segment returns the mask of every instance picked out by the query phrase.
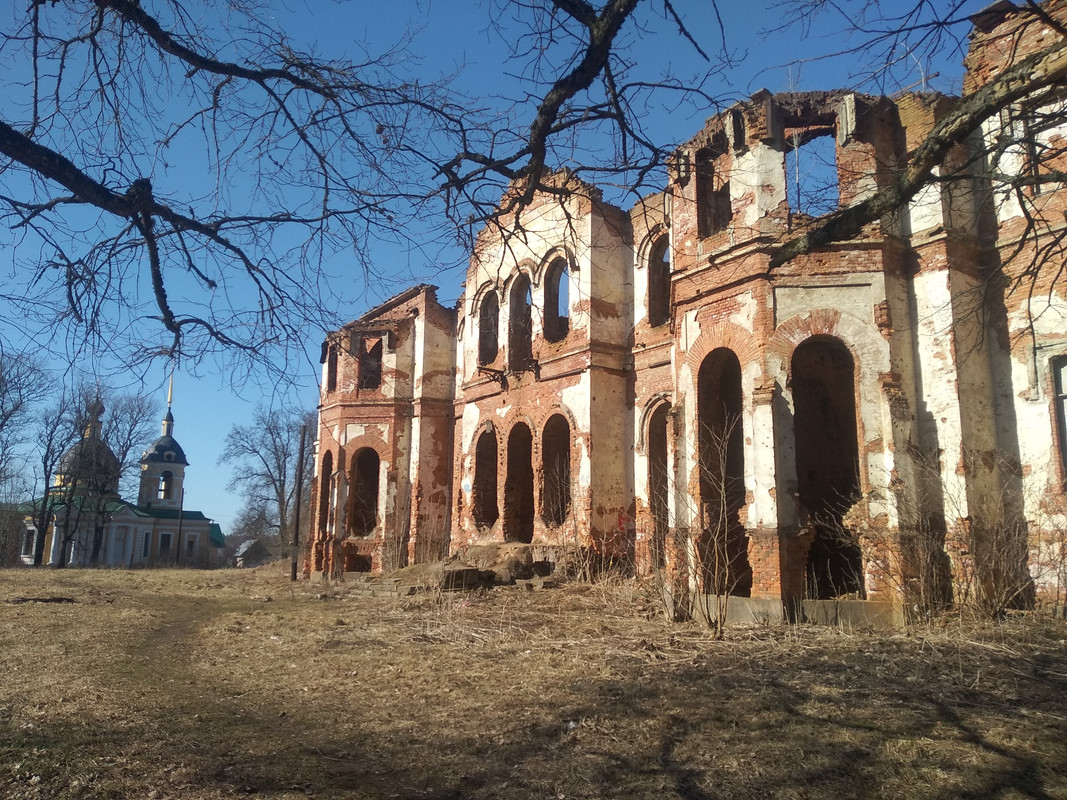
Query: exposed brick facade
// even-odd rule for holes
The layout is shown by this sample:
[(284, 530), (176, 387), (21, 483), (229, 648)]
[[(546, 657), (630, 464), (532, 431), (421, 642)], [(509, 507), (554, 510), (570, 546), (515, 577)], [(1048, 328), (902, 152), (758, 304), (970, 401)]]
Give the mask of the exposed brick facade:
[[(762, 92), (711, 119), (674, 157), (667, 188), (624, 212), (603, 202), (597, 190), (563, 174), (564, 196), (542, 195), (509, 228), (489, 227), (479, 237), (456, 313), (438, 306), (430, 287), (417, 287), (361, 317), (326, 340), (315, 505), (317, 535), (307, 565), (313, 570), (388, 569), (486, 543), (512, 541), (592, 551), (648, 572), (665, 568), (679, 580), (721, 581), (717, 589), (786, 600), (815, 597), (900, 598), (938, 571), (971, 576), (977, 547), (1018, 521), (1033, 531), (1063, 521), (1063, 454), (1048, 443), (1060, 435), (1054, 366), (1067, 350), (1061, 250), (1066, 191), (1047, 189), (1026, 208), (980, 177), (932, 188), (855, 237), (770, 269), (773, 248), (811, 226), (818, 203), (799, 165), (808, 153), (820, 153), (833, 207), (859, 202), (892, 182), (911, 154), (956, 101), (927, 93), (874, 98), (843, 91), (779, 94)], [(964, 91), (973, 92), (1010, 61), (1048, 44), (1048, 30), (1008, 2), (977, 18)], [(363, 507), (351, 499), (366, 485), (353, 459), (365, 447), (378, 459), (373, 530), (354, 533)], [(360, 362), (379, 339), (383, 344), (380, 387), (361, 389)], [(944, 175), (975, 154), (961, 148), (942, 169)], [(1001, 134), (999, 118), (986, 125), (986, 142)], [(1049, 129), (1040, 144), (1059, 144), (1061, 131)], [(1044, 5), (1060, 20), (1067, 2)], [(1050, 555), (1038, 545), (1030, 561)], [(1045, 316), (1032, 314), (1035, 295)]]

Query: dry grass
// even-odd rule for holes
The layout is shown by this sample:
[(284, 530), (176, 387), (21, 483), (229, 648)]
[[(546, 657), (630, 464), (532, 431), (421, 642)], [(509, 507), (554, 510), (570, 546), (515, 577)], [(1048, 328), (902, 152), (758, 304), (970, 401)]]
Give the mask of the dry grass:
[[(1067, 628), (1049, 621), (1017, 620), (1001, 626), (878, 636), (811, 629), (733, 629), (718, 643), (694, 626), (670, 626), (644, 613), (653, 611), (634, 583), (530, 593), (504, 590), (475, 596), (425, 595), (402, 601), (346, 597), (344, 585), (289, 584), (281, 567), (250, 572), (0, 571), (0, 796), (19, 798), (219, 798), (239, 795), (276, 798), (626, 798), (1067, 797)], [(69, 596), (74, 604), (9, 603), (15, 597)]]

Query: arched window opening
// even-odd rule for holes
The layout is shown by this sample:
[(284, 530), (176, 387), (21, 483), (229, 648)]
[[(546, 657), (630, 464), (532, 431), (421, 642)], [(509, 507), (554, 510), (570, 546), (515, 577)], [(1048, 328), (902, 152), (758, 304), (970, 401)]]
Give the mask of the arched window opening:
[(472, 509), (474, 520), (479, 527), (491, 527), (499, 518), (497, 494), (498, 470), (498, 449), (496, 435), (493, 430), (485, 430), (479, 437), (476, 444)]
[(348, 531), (350, 535), (365, 536), (373, 532), (377, 525), (379, 486), (380, 459), (376, 451), (371, 448), (361, 448), (352, 458), (349, 484), (350, 498), (348, 520)]
[(554, 527), (563, 524), (570, 512), (572, 498), (571, 481), (571, 460), (570, 456), (571, 434), (569, 423), (564, 416), (556, 414), (549, 419), (544, 428), (542, 442), (542, 470), (543, 474), (542, 505), (542, 518), (547, 525)]
[(545, 275), (545, 338), (552, 342), (562, 341), (569, 333), (569, 298), (570, 276), (566, 259), (558, 258), (551, 263)]
[(729, 181), (722, 172), (716, 169), (716, 160), (729, 151), (724, 131), (716, 134), (709, 146), (697, 151), (695, 158), (698, 234), (703, 239), (725, 229), (729, 223), (732, 215)]
[(322, 461), (319, 478), (318, 517), (317, 529), (323, 537), (328, 533), (331, 499), (331, 481), (333, 470), (333, 456), (331, 451), (326, 451)]
[(865, 596), (861, 553), (855, 535), (844, 527), (843, 516), (860, 497), (858, 438), (855, 401), (855, 371), (853, 357), (841, 341), (828, 337), (815, 337), (804, 342), (794, 350), (791, 365), (798, 500), (802, 507), (802, 522), (814, 530), (814, 539), (808, 553), (806, 582), (809, 597), (826, 599), (848, 595)]
[(481, 303), (479, 314), (479, 348), (478, 363), (483, 366), (491, 364), (496, 360), (499, 349), (499, 302), (495, 291), (491, 291), (486, 294)]
[(647, 440), (649, 506), (652, 519), (651, 559), (653, 567), (664, 567), (666, 562), (666, 545), (668, 525), (668, 463), (667, 436), (669, 404), (661, 403), (651, 415), (648, 423)]
[(669, 255), (669, 235), (663, 234), (654, 243), (649, 253), (648, 268), (648, 316), (649, 324), (654, 327), (662, 325), (668, 322), (670, 313), (670, 295), (671, 285)]
[(337, 382), (338, 358), (338, 350), (336, 345), (330, 345), (328, 349), (327, 360), (327, 369), (326, 392), (332, 392), (336, 390)]
[(382, 372), (382, 342), (380, 338), (373, 340), (362, 340), (359, 364), (359, 389), (376, 390), (380, 388)]
[(746, 534), (740, 516), (745, 500), (741, 368), (736, 355), (727, 348), (717, 348), (705, 358), (698, 373), (698, 425), (701, 535), (700, 550), (705, 585), (709, 593), (747, 596), (751, 592), (752, 572), (748, 559)]
[(532, 361), (532, 297), (530, 281), (523, 273), (516, 277), (510, 292), (509, 310), (510, 314), (508, 350), (510, 370), (518, 372), (529, 369)]
[(505, 541), (530, 543), (533, 536), (534, 508), (532, 456), (532, 435), (528, 426), (523, 423), (517, 423), (508, 437), (506, 476), (504, 490), (504, 531)]
[(157, 499), (164, 500), (172, 499), (173, 495), (173, 473), (168, 470), (160, 473), (157, 495)]

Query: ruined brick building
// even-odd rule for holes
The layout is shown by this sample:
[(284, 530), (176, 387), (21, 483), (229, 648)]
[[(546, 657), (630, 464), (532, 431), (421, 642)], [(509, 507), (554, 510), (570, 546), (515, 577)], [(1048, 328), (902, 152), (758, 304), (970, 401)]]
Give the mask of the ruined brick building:
[[(909, 157), (958, 100), (928, 93), (877, 97), (842, 91), (775, 94), (763, 91), (715, 116), (675, 154), (667, 188), (624, 211), (603, 201), (598, 190), (561, 173), (566, 199), (546, 195), (523, 211), (513, 230), (489, 227), (479, 237), (456, 310), (438, 304), (433, 286), (415, 286), (328, 336), (325, 345), (309, 570), (379, 571), (458, 553), (477, 543), (526, 542), (551, 550), (571, 544), (632, 563), (638, 571), (702, 576), (709, 590), (778, 601), (808, 597), (893, 598), (943, 577), (946, 592), (975, 592), (983, 571), (1010, 573), (1028, 565), (1037, 585), (1062, 579), (1062, 552), (1054, 539), (1065, 511), (1067, 367), (1062, 238), (1067, 191), (1046, 185), (1011, 191), (987, 177), (1063, 167), (1050, 159), (1062, 143), (1060, 128), (1033, 122), (1063, 108), (1060, 96), (1046, 92), (992, 119), (968, 147), (956, 147), (939, 174), (967, 169), (969, 178), (934, 184), (854, 237), (771, 267), (772, 253), (836, 208), (850, 206), (895, 181)], [(972, 94), (1008, 64), (1048, 45), (1059, 33), (1004, 1), (976, 17), (963, 96)], [(801, 175), (805, 158), (829, 162), (827, 187), (812, 188), (819, 175)], [(1067, 3), (1045, 4), (1060, 19)]]

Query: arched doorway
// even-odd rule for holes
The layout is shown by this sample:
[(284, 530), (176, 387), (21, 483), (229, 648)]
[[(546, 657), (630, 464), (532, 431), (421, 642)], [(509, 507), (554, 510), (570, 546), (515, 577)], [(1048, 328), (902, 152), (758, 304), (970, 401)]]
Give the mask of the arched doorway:
[(331, 481), (333, 470), (333, 456), (332, 451), (327, 451), (323, 458), (320, 470), (319, 480), (317, 529), (321, 539), (327, 534), (329, 519), (331, 496)]
[(736, 355), (729, 349), (717, 348), (704, 359), (698, 373), (698, 426), (701, 544), (701, 554), (705, 581), (712, 593), (748, 596), (751, 590), (752, 575), (747, 552), (747, 538), (740, 517), (746, 495), (744, 475), (741, 369)]
[(865, 596), (861, 553), (853, 534), (844, 528), (843, 516), (860, 496), (858, 438), (855, 397), (855, 366), (851, 353), (840, 340), (830, 337), (813, 337), (795, 348), (791, 364), (798, 499), (814, 535), (807, 559), (806, 583), (808, 597), (824, 599), (852, 594)]
[(517, 423), (512, 429), (508, 439), (506, 477), (504, 489), (504, 533), (505, 541), (528, 543), (532, 541), (534, 516), (533, 474), (532, 463), (532, 433), (525, 423)]
[(654, 568), (666, 566), (666, 545), (668, 526), (668, 415), (670, 408), (669, 403), (661, 403), (653, 412), (649, 419), (647, 434), (648, 480), (649, 504), (652, 521), (651, 561)]
[(569, 423), (563, 415), (555, 414), (547, 422), (542, 433), (542, 517), (546, 525), (555, 527), (563, 524), (570, 512), (572, 495), (571, 490), (571, 466), (570, 459), (571, 433)]
[(490, 428), (482, 432), (476, 443), (473, 487), (472, 512), (477, 527), (491, 527), (499, 518), (497, 493), (498, 475), (498, 449), (495, 431)]
[(380, 458), (373, 448), (362, 448), (353, 455), (350, 476), (350, 499), (348, 533), (355, 536), (365, 536), (371, 533), (377, 525)]

